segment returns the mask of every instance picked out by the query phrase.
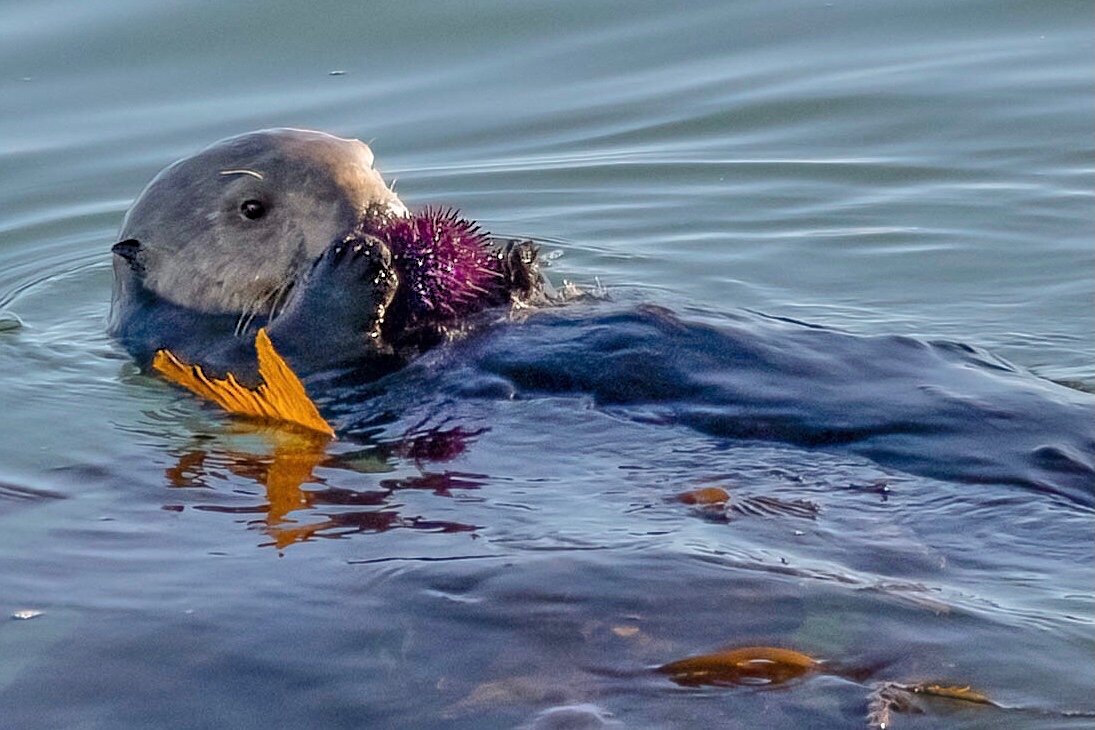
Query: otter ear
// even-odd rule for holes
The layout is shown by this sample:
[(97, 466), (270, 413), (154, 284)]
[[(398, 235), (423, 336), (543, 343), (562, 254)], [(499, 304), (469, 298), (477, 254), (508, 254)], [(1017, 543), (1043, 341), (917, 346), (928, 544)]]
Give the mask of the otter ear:
[(139, 241), (135, 239), (128, 239), (115, 244), (112, 248), (112, 252), (126, 261), (134, 271), (140, 271), (144, 268), (138, 261), (138, 256), (143, 249)]

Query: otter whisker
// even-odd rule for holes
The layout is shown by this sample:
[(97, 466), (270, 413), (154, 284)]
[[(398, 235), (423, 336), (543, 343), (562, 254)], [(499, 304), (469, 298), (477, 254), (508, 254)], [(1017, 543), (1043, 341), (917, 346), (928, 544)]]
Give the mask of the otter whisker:
[(280, 308), (292, 288), (294, 283), (290, 280), (276, 289), (271, 301), (268, 318), (272, 321), (280, 312)]
[(267, 303), (274, 297), (277, 292), (277, 288), (268, 290), (256, 298), (249, 306), (244, 308), (236, 327), (235, 336), (240, 336), (248, 332), (255, 318), (264, 308)]
[(242, 336), (247, 330), (254, 316), (253, 310), (246, 310), (242, 312), (238, 321), (234, 335), (238, 337)]
[(247, 311), (245, 310), (240, 313), (234, 331), (233, 336), (238, 337), (241, 335), (244, 320), (247, 315)]

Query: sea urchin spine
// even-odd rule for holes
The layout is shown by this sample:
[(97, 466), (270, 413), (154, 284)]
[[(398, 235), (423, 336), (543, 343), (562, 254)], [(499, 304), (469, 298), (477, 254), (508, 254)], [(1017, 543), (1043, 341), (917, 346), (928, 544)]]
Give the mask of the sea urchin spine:
[(392, 262), (400, 282), (396, 305), (411, 323), (423, 320), (445, 320), (466, 315), (486, 307), (502, 303), (508, 299), (509, 288), (503, 265), (503, 254), (491, 248), (489, 236), (475, 223), (462, 217), (453, 208), (428, 208), (406, 217), (391, 217), (367, 232), (384, 240), (392, 254)]

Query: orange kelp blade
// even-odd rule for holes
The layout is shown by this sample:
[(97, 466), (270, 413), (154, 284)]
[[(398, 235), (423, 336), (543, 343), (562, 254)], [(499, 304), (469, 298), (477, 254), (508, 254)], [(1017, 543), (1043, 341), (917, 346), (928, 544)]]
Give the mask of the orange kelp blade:
[(263, 383), (253, 390), (241, 385), (230, 372), (225, 379), (211, 379), (205, 375), (200, 366), (185, 364), (167, 350), (157, 350), (152, 364), (153, 368), (167, 379), (217, 404), (229, 412), (260, 419), (287, 423), (332, 437), (335, 431), (321, 416), (296, 375), (275, 349), (265, 329), (259, 329), (256, 338), (256, 349), (258, 357), (258, 371)]
[(821, 662), (797, 651), (773, 647), (753, 646), (736, 648), (716, 653), (690, 657), (658, 667), (657, 672), (668, 675), (676, 684), (693, 687), (700, 686), (780, 684), (820, 669)]
[(915, 695), (961, 701), (978, 705), (985, 705), (1007, 710), (1022, 709), (1014, 707), (1006, 707), (998, 704), (985, 695), (967, 686), (942, 685), (933, 683), (923, 683), (910, 685), (893, 682), (884, 682), (875, 686), (870, 696), (867, 719), (869, 726), (887, 730), (893, 725), (893, 714), (898, 713), (918, 714), (926, 712), (927, 708), (918, 703)]
[(978, 704), (995, 705), (995, 703), (982, 693), (973, 689), (969, 685), (963, 686), (944, 685), (924, 683), (905, 688), (909, 691), (919, 694), (963, 701)]
[(724, 505), (730, 501), (730, 494), (725, 490), (716, 486), (708, 486), (684, 492), (676, 495), (676, 500), (684, 504), (701, 506), (710, 505)]

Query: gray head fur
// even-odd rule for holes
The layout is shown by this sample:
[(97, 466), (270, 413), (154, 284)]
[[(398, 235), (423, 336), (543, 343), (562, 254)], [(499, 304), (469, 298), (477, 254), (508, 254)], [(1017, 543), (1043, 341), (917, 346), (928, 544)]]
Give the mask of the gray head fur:
[(406, 214), (406, 209), (373, 168), (373, 152), (364, 143), (318, 132), (292, 129), (272, 129), (245, 134), (218, 142), (199, 153), (172, 164), (153, 179), (126, 214), (119, 240), (134, 239), (140, 243), (137, 266), (132, 266), (120, 256), (115, 256), (115, 303), (137, 270), (144, 286), (163, 299), (203, 313), (244, 313), (272, 303), (339, 234), (349, 230), (364, 210), (372, 206), (382, 206), (397, 214)]

